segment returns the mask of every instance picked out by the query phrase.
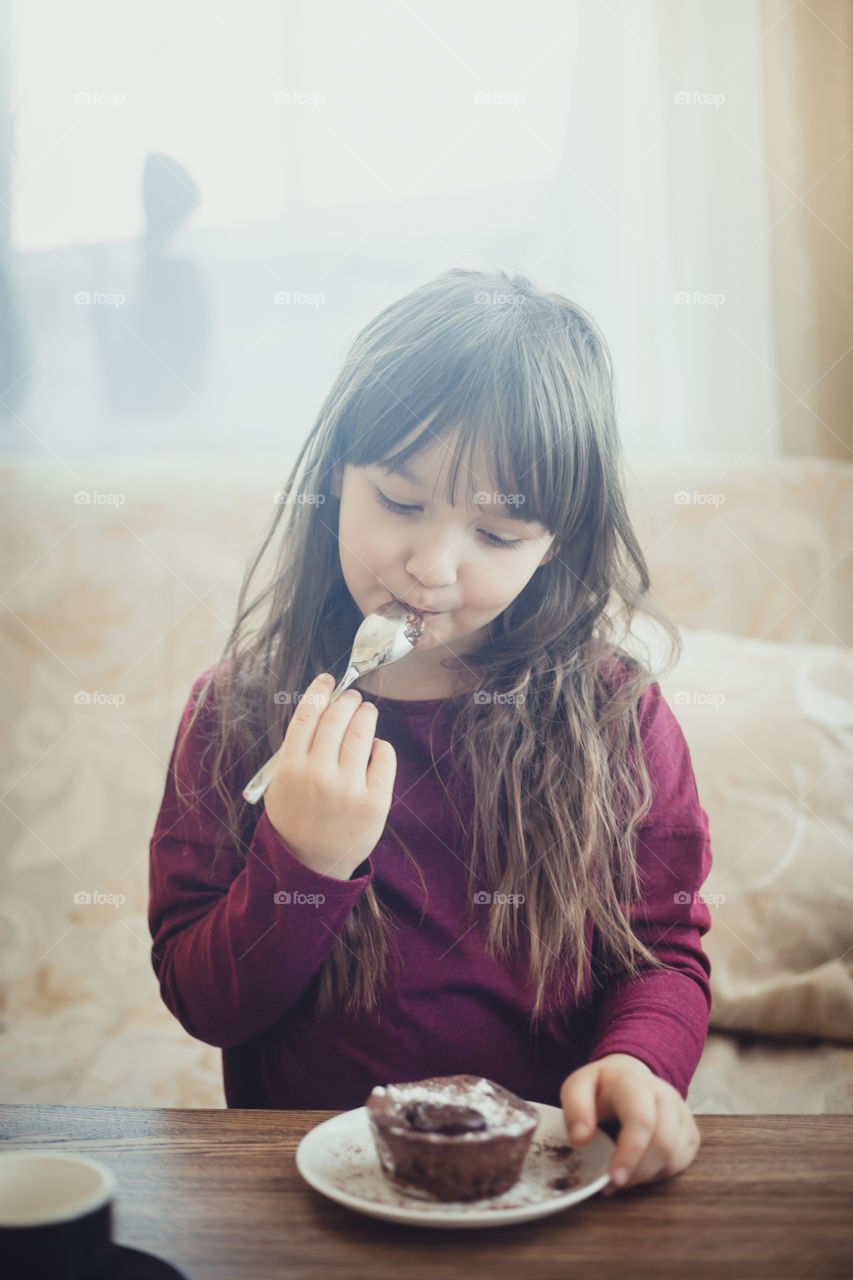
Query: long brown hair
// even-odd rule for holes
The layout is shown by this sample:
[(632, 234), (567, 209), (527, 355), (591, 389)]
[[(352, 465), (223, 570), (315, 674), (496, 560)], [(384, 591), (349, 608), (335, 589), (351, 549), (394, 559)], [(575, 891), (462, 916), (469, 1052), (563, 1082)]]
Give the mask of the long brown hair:
[[(669, 637), (669, 671), (681, 652), (677, 627), (649, 597), (649, 572), (627, 511), (610, 352), (592, 317), (565, 297), (539, 290), (525, 276), (453, 268), (387, 307), (358, 334), (289, 475), (261, 548), (245, 573), (231, 636), (191, 715), (190, 727), (211, 693), (214, 718), (212, 784), (226, 811), (214, 855), (228, 842), (245, 856), (260, 809), (244, 801), (233, 777), (247, 781), (280, 744), (296, 703), (285, 691), (301, 691), (323, 670), (341, 678), (361, 616), (341, 573), (337, 536), (339, 505), (331, 490), (345, 467), (404, 460), (429, 443), (460, 428), (460, 451), (448, 483), (451, 503), (459, 467), (480, 445), (495, 462), (496, 491), (524, 495), (525, 515), (554, 533), (553, 554), (494, 622), (486, 645), (463, 659), (476, 688), (452, 701), (451, 760), (473, 789), (473, 811), (466, 823), (471, 919), (487, 920), (484, 943), (491, 954), (526, 960), (535, 1000), (530, 1028), (547, 1012), (565, 1008), (571, 987), (581, 994), (606, 974), (635, 975), (642, 967), (666, 967), (631, 931), (628, 909), (640, 896), (635, 845), (652, 797), (638, 729), (637, 702), (656, 676), (620, 646), (637, 610), (654, 618)], [(378, 887), (371, 884), (359, 899), (319, 975), (314, 1017), (371, 1010), (379, 1003), (395, 923)], [(275, 561), (249, 603), (250, 586), (272, 545)], [(584, 942), (588, 917), (597, 929), (595, 966)], [(498, 895), (488, 911), (477, 916), (475, 893)], [(387, 828), (417, 869), (416, 860), (388, 821)]]

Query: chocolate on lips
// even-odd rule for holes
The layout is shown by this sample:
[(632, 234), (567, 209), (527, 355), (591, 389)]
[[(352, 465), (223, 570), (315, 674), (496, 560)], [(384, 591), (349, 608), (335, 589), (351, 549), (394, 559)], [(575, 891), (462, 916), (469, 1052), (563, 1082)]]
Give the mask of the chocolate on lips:
[(535, 1107), (491, 1080), (471, 1075), (455, 1075), (375, 1088), (366, 1102), (367, 1116), (383, 1172), (394, 1184), (408, 1192), (444, 1202), (469, 1201), (499, 1195), (517, 1183), (539, 1117)]

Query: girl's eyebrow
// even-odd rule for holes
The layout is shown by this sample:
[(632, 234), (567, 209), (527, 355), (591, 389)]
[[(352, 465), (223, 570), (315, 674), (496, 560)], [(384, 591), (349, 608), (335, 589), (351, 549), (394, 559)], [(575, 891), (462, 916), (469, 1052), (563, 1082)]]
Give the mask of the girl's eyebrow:
[[(495, 518), (502, 518), (511, 519), (527, 525), (536, 525), (542, 523), (534, 519), (528, 520), (523, 512), (523, 505), (515, 502), (505, 503), (495, 502), (469, 503), (469, 509), (478, 512), (482, 512)], [(387, 475), (397, 475), (417, 486), (422, 486), (422, 480), (412, 472), (402, 463), (391, 465), (380, 463), (379, 468)]]

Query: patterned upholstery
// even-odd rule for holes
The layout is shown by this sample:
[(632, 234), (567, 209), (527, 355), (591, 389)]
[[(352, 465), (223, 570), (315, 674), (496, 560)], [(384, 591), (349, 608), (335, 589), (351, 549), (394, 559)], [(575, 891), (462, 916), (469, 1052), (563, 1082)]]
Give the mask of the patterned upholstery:
[[(4, 604), (2, 644), (6, 746), (2, 765), (5, 872), (0, 943), (7, 982), (0, 1049), (1, 1097), (10, 1102), (199, 1107), (224, 1107), (219, 1052), (190, 1038), (162, 1005), (150, 961), (146, 915), (148, 844), (181, 711), (197, 674), (216, 659), (230, 627), (242, 574), (272, 512), (275, 494), (289, 471), (258, 457), (184, 455), (15, 462), (0, 467)], [(689, 692), (715, 654), (717, 681), (746, 653), (740, 637), (761, 639), (763, 655), (814, 649), (846, 663), (853, 638), (853, 566), (849, 552), (853, 510), (853, 466), (818, 460), (630, 460), (630, 501), (661, 603), (685, 630), (686, 654), (693, 653)], [(714, 991), (721, 1029), (712, 1031), (688, 1099), (696, 1112), (849, 1111), (853, 1108), (853, 1045), (832, 1042), (833, 1010), (813, 1041), (789, 1040), (785, 1021), (762, 1024), (760, 1002), (743, 1005), (727, 990)], [(711, 784), (731, 747), (730, 736), (705, 732), (703, 702), (674, 705), (691, 746), (701, 797), (716, 795)], [(663, 686), (668, 698), (683, 690), (677, 669)], [(719, 911), (707, 944), (729, 926)], [(701, 633), (703, 649), (690, 648), (690, 632)], [(742, 963), (749, 951), (720, 960)], [(773, 801), (785, 813), (783, 790)], [(816, 767), (808, 752), (801, 769)]]

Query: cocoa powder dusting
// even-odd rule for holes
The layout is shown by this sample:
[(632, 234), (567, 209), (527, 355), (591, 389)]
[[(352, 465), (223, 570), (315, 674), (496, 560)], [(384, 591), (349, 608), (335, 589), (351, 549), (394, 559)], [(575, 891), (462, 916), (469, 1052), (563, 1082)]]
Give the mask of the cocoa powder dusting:
[(518, 1182), (502, 1195), (463, 1204), (438, 1202), (419, 1192), (402, 1190), (383, 1174), (373, 1142), (369, 1139), (345, 1139), (335, 1154), (334, 1166), (324, 1170), (325, 1176), (339, 1190), (355, 1197), (387, 1205), (417, 1209), (427, 1215), (465, 1211), (499, 1211), (545, 1202), (583, 1185), (590, 1177), (584, 1174), (582, 1161), (571, 1146), (563, 1142), (533, 1139)]

